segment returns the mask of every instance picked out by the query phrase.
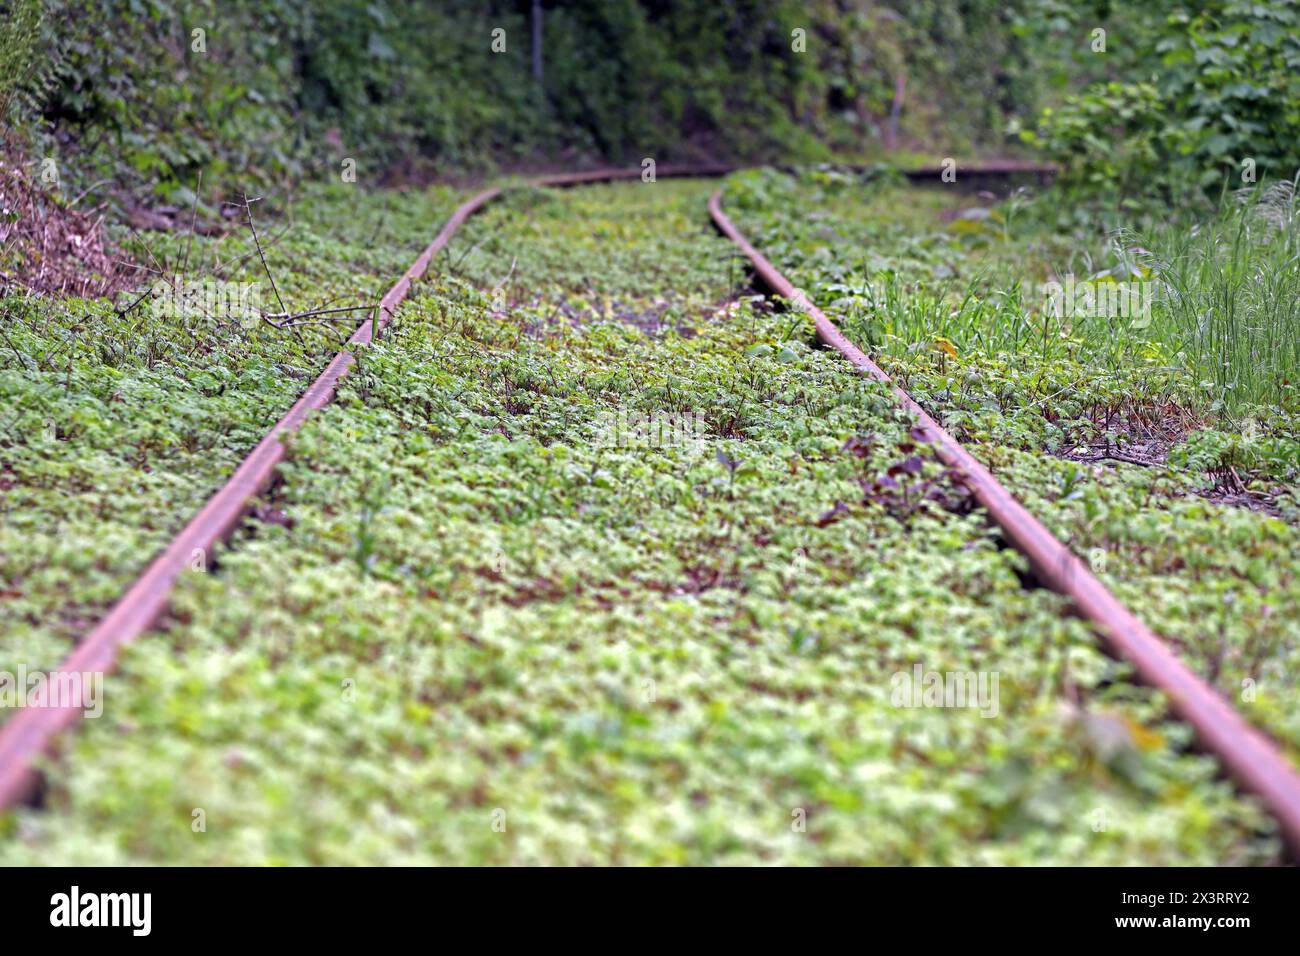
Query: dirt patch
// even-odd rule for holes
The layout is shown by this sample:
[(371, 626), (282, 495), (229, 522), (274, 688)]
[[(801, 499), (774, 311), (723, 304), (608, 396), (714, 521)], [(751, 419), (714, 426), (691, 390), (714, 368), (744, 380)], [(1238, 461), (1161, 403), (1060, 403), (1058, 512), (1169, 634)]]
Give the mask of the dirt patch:
[(1277, 503), (1278, 497), (1283, 493), (1283, 489), (1276, 489), (1273, 494), (1253, 491), (1237, 491), (1219, 487), (1196, 489), (1194, 494), (1213, 503), (1226, 506), (1241, 508), (1262, 513), (1283, 520), (1289, 520)]
[(33, 292), (49, 295), (94, 298), (109, 296), (138, 284), (141, 269), (132, 263), (105, 238), (103, 210), (78, 211), (75, 197), (70, 200), (53, 192), (53, 185), (42, 182), (42, 173), (57, 174), (53, 167), (44, 170), (40, 162), (27, 162), (20, 155), (0, 155), (0, 293)]
[[(1146, 467), (1165, 468), (1170, 451), (1204, 422), (1187, 408), (1173, 404), (1151, 406), (1135, 406), (1097, 410), (1087, 416), (1097, 428), (1098, 438), (1074, 443), (1057, 453), (1056, 457), (1087, 464), (1115, 462)], [(1192, 494), (1216, 504), (1256, 511), (1286, 520), (1276, 501), (1286, 490), (1280, 487), (1269, 493), (1249, 489), (1241, 478), (1234, 472), (1216, 476), (1212, 485), (1192, 490)]]
[(960, 218), (977, 219), (987, 218), (988, 208), (1000, 201), (1000, 197), (992, 191), (986, 190), (981, 190), (974, 193), (974, 198), (987, 203), (986, 207), (976, 206), (971, 203), (969, 192), (963, 196), (964, 201), (959, 204), (944, 207), (938, 211), (937, 216), (940, 222), (947, 224)]
[(1144, 466), (1162, 466), (1166, 463), (1170, 449), (1184, 440), (1190, 432), (1203, 423), (1190, 410), (1175, 404), (1167, 403), (1153, 406), (1126, 405), (1119, 407), (1093, 409), (1086, 417), (1093, 425), (1093, 437), (1074, 442), (1060, 452), (1058, 457), (1085, 463), (1117, 461)]

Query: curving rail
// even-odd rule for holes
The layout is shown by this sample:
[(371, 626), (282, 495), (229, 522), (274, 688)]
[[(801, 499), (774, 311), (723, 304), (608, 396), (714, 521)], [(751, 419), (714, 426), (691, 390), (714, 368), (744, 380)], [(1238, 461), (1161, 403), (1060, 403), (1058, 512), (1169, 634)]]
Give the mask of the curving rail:
[[(1291, 858), (1300, 860), (1300, 775), (1268, 737), (1251, 727), (1230, 705), (1177, 658), (1166, 644), (1116, 599), (1090, 569), (1021, 505), (1002, 485), (900, 387), (893, 386), (894, 401), (914, 415), (929, 434), (945, 464), (961, 471), (976, 497), (1013, 545), (1027, 556), (1040, 581), (1065, 596), (1095, 626), (1113, 654), (1132, 663), (1141, 679), (1167, 694), (1174, 713), (1193, 727), (1200, 745), (1215, 757), (1243, 790), (1257, 796), (1278, 823)], [(60, 665), (61, 672), (109, 671), (115, 666), (120, 649), (153, 627), (167, 607), (172, 589), (198, 549), (209, 551), (235, 531), (256, 498), (270, 487), (285, 453), (283, 438), (298, 429), (310, 413), (327, 405), (355, 360), (350, 350), (340, 351), (299, 399), (254, 448), (226, 484), (212, 496)], [(0, 729), (0, 810), (30, 797), (39, 785), (38, 761), (81, 714), (75, 707), (21, 710)], [(743, 252), (764, 284), (811, 316), (820, 339), (862, 372), (885, 384), (893, 383), (875, 363), (848, 340), (818, 308), (753, 247), (722, 210), (720, 190), (708, 202), (712, 220)], [(382, 299), (375, 315), (360, 324), (348, 346), (366, 345), (381, 334), (412, 287), (467, 219), (504, 192), (500, 186), (480, 192), (458, 207), (439, 233)], [(603, 169), (535, 178), (524, 184), (539, 187), (564, 187), (641, 177), (641, 170)], [(986, 178), (1027, 174), (1050, 178), (1054, 168), (1015, 163), (961, 169), (962, 173)], [(661, 166), (656, 175), (667, 177), (725, 175), (737, 166)], [(942, 171), (937, 168), (907, 172), (911, 180), (938, 179)]]

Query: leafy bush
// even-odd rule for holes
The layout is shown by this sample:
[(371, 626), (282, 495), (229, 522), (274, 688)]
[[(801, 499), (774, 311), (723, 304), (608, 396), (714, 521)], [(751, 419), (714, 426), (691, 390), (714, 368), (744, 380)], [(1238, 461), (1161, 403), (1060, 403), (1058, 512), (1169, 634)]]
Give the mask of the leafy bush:
[(0, 8), (0, 116), (7, 114), (11, 100), (26, 85), (21, 81), (29, 79), (38, 45), (41, 7), (40, 0), (7, 0)]
[(1204, 195), (1232, 185), (1293, 176), (1300, 163), (1300, 14), (1289, 0), (1258, 1), (1209, 0), (1193, 5), (1163, 1), (1124, 11), (1107, 50), (1122, 78), (1095, 84), (1042, 113), (1037, 131), (1026, 131), (1022, 137), (1065, 165), (1068, 182), (1125, 196), (1136, 186), (1150, 190), (1158, 198)]
[(1045, 108), (1040, 121), (1039, 132), (1027, 138), (1051, 154), (1065, 168), (1066, 186), (1077, 185), (1116, 192), (1121, 197), (1127, 196), (1134, 187), (1145, 188), (1159, 170), (1163, 157), (1161, 138), (1166, 130), (1159, 92), (1151, 83), (1126, 84), (1111, 82), (1069, 97), (1060, 109)]

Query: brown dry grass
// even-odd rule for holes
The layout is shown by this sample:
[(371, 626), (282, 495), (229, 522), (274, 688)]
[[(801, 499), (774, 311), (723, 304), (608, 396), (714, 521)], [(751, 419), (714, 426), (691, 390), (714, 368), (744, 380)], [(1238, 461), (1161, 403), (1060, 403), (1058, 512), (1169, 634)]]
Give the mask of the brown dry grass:
[(20, 154), (0, 153), (0, 295), (28, 292), (63, 297), (96, 298), (110, 296), (140, 283), (141, 270), (107, 240), (102, 210), (81, 211), (39, 180), (39, 164), (26, 162)]

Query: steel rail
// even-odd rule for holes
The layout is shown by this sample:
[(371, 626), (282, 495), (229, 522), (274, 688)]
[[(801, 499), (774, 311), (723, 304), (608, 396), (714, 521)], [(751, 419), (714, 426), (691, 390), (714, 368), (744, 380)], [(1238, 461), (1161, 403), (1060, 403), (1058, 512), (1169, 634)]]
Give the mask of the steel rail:
[[(199, 554), (206, 556), (238, 527), (252, 501), (270, 486), (276, 469), (287, 453), (282, 438), (298, 430), (310, 413), (326, 406), (334, 397), (337, 384), (356, 361), (348, 349), (338, 352), (304, 393), (243, 460), (231, 477), (203, 506), (60, 664), (58, 672), (72, 674), (111, 672), (122, 647), (152, 627), (167, 608), (173, 587)], [(74, 723), (82, 711), (77, 707), (22, 708), (0, 728), (0, 810), (30, 797), (39, 785), (38, 758), (50, 751), (56, 736)], [(440, 232), (382, 298), (375, 316), (364, 320), (347, 342), (352, 347), (369, 344), (388, 325), (413, 283), (425, 273), (434, 255), (442, 249), (468, 217), (501, 194), (500, 187), (478, 193), (456, 209)]]
[[(351, 350), (340, 350), (298, 400), (244, 459), (228, 481), (210, 498), (59, 665), (57, 674), (107, 673), (115, 667), (121, 649), (154, 626), (168, 606), (172, 590), (198, 554), (207, 555), (235, 531), (258, 495), (268, 490), (287, 451), (282, 439), (296, 431), (312, 412), (324, 408), (334, 397), (338, 382), (356, 362)], [(0, 811), (29, 798), (37, 791), (41, 777), (37, 765), (42, 755), (52, 752), (57, 736), (71, 727), (83, 711), (78, 707), (22, 708), (0, 727)], [(369, 344), (387, 327), (415, 281), (423, 276), (434, 257), (472, 215), (501, 195), (506, 187), (494, 187), (478, 193), (458, 207), (425, 249), (381, 299), (376, 316), (364, 320), (346, 343), (352, 347)], [(609, 168), (537, 177), (522, 184), (541, 187), (563, 187), (641, 177), (641, 169)], [(662, 166), (656, 175), (705, 177), (725, 174), (736, 167), (727, 165)]]
[(1278, 824), (1291, 858), (1300, 861), (1300, 774), (1271, 740), (1252, 726), (1172, 652), (1166, 643), (1117, 600), (1084, 563), (1049, 531), (930, 415), (854, 344), (850, 342), (815, 304), (774, 267), (746, 238), (723, 212), (720, 189), (711, 196), (708, 209), (716, 226), (742, 250), (765, 285), (812, 317), (819, 338), (870, 377), (893, 388), (895, 402), (913, 414), (937, 446), (939, 458), (947, 465), (960, 471), (977, 499), (1014, 547), (1026, 555), (1040, 582), (1070, 599), (1082, 616), (1095, 625), (1112, 654), (1133, 664), (1140, 680), (1166, 694), (1173, 712), (1194, 729), (1198, 743), (1218, 760), (1244, 792), (1258, 796)]
[[(1134, 661), (1142, 677), (1169, 693), (1176, 711), (1192, 724), (1208, 749), (1217, 754), (1245, 789), (1259, 794), (1279, 821), (1292, 851), (1300, 856), (1300, 780), (1275, 750), (1180, 663), (1164, 645), (1115, 600), (1097, 580), (901, 389), (894, 389), (900, 403), (914, 412), (934, 435), (947, 462), (971, 475), (977, 497), (1049, 585), (1071, 596), (1086, 616), (1099, 623), (1118, 654)], [(237, 528), (258, 495), (269, 489), (286, 451), (282, 439), (299, 428), (311, 412), (324, 408), (334, 397), (338, 383), (356, 361), (348, 349), (338, 352), (308, 389), (247, 456), (229, 480), (203, 506), (59, 666), (62, 673), (107, 672), (115, 667), (120, 649), (153, 627), (167, 608), (172, 590), (199, 550), (207, 554)], [(0, 811), (32, 795), (39, 785), (38, 761), (81, 714), (80, 708), (24, 708), (0, 728)], [(457, 208), (433, 240), (381, 300), (376, 316), (361, 323), (347, 345), (367, 345), (384, 331), (417, 280), (465, 222), (509, 187), (483, 190)], [(886, 383), (888, 377), (839, 333), (828, 319), (755, 250), (721, 212), (719, 192), (708, 204), (715, 223), (742, 248), (764, 280), (777, 292), (809, 309), (823, 338), (863, 371)], [(559, 188), (642, 177), (641, 169), (601, 169), (543, 176), (524, 181), (522, 186)], [(1052, 175), (1055, 167), (1016, 163), (961, 167), (958, 172), (975, 176)], [(740, 167), (726, 164), (658, 167), (657, 177), (722, 176)], [(913, 182), (940, 178), (944, 171), (937, 167), (902, 171)]]

